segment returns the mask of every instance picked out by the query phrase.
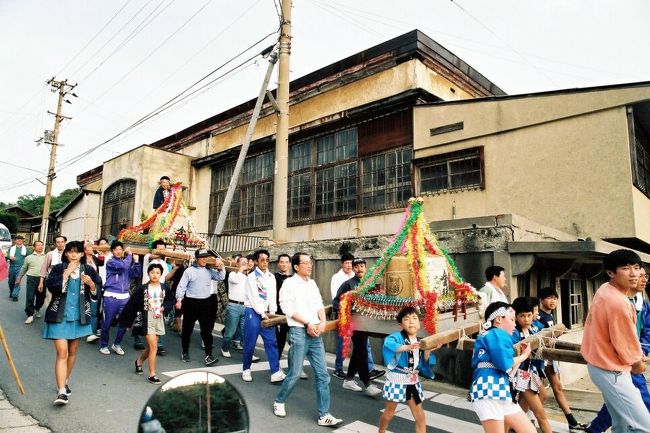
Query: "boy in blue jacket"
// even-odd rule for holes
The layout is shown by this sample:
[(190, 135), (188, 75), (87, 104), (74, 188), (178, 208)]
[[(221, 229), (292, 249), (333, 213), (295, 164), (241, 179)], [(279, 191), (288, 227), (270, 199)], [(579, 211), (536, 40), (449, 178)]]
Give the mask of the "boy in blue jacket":
[(385, 433), (394, 415), (398, 403), (406, 403), (409, 407), (415, 420), (415, 433), (424, 433), (426, 429), (426, 421), (422, 403), (424, 397), (421, 384), (419, 382), (418, 373), (432, 380), (434, 376), (432, 368), (436, 363), (435, 356), (431, 354), (433, 348), (421, 351), (420, 344), (417, 339), (417, 332), (421, 328), (417, 311), (414, 307), (405, 307), (398, 313), (397, 318), (401, 331), (393, 333), (385, 338), (383, 346), (383, 357), (388, 369), (383, 390), (383, 396), (385, 400), (385, 409), (380, 418), (379, 433)]

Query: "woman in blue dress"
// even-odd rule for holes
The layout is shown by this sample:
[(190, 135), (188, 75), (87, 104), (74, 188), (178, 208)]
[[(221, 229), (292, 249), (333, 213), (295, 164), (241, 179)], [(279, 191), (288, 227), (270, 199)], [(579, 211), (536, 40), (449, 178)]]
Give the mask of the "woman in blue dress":
[(85, 245), (79, 241), (72, 241), (67, 244), (64, 250), (61, 263), (54, 266), (48, 276), (46, 282), (47, 290), (51, 293), (52, 299), (45, 311), (45, 325), (43, 329), (43, 337), (54, 341), (56, 353), (55, 368), (55, 375), (57, 390), (57, 397), (54, 401), (54, 405), (59, 406), (67, 404), (71, 392), (67, 383), (75, 363), (79, 339), (92, 334), (90, 307), (91, 298), (96, 299), (97, 290), (102, 285), (94, 269), (81, 263)]

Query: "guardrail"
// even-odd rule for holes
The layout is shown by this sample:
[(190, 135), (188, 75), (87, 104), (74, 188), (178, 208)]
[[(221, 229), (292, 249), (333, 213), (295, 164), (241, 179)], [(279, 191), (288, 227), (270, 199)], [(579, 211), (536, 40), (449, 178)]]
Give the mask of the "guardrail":
[(203, 233), (197, 233), (201, 236), (207, 239), (211, 247), (216, 251), (222, 254), (225, 253), (241, 253), (241, 252), (254, 250), (267, 244), (270, 238), (261, 236), (257, 236), (236, 234), (225, 234)]

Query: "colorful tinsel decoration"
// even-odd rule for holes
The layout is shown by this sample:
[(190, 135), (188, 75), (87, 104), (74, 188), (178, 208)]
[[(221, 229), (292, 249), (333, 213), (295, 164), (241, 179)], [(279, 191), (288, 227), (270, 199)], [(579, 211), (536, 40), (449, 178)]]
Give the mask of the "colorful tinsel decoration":
[[(436, 328), (438, 293), (430, 287), (426, 276), (427, 264), (426, 255), (445, 256), (449, 285), (454, 288), (453, 307), (456, 318), (458, 305), (466, 313), (466, 302), (475, 302), (475, 298), (472, 294), (474, 290), (471, 285), (462, 279), (453, 260), (445, 249), (438, 245), (435, 237), (430, 230), (422, 211), (422, 198), (410, 198), (398, 230), (392, 238), (389, 246), (375, 263), (366, 273), (355, 290), (344, 294), (341, 298), (338, 329), (340, 336), (344, 338), (343, 353), (345, 357), (349, 356), (351, 339), (354, 328), (352, 320), (352, 310), (379, 320), (393, 320), (401, 309), (406, 306), (423, 307), (425, 311), (424, 326), (428, 334), (435, 334)], [(414, 282), (416, 290), (416, 298), (390, 296), (380, 293), (373, 293), (374, 288), (384, 275), (387, 266), (394, 255), (399, 253), (406, 254), (407, 260), (414, 275)]]
[[(120, 241), (133, 243), (146, 244), (149, 246), (157, 239), (162, 239), (170, 243), (176, 243), (175, 233), (173, 230), (174, 222), (180, 212), (187, 220), (189, 227), (189, 235), (184, 242), (184, 246), (196, 247), (200, 247), (208, 244), (207, 240), (198, 235), (189, 217), (189, 212), (183, 200), (183, 191), (180, 181), (170, 187), (169, 193), (159, 208), (154, 211), (147, 219), (140, 224), (135, 226), (129, 227), (120, 231), (117, 237)], [(154, 223), (159, 219), (159, 224)], [(147, 233), (144, 232), (148, 229)]]

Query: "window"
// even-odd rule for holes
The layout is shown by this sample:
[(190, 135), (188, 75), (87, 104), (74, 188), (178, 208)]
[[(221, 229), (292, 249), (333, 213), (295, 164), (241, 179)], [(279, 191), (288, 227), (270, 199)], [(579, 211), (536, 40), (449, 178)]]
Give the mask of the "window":
[(631, 143), (631, 152), (633, 180), (633, 184), (650, 198), (650, 142), (647, 130), (639, 119), (639, 113), (643, 113), (643, 111), (648, 104), (639, 104), (628, 110), (628, 119), (631, 131), (630, 137)]
[(560, 280), (561, 294), (562, 321), (568, 329), (577, 326), (582, 326), (584, 323), (584, 296), (586, 291), (585, 288), (584, 280), (572, 280)]
[(102, 236), (112, 235), (116, 237), (120, 230), (133, 225), (133, 220), (135, 197), (136, 181), (131, 179), (125, 179), (117, 182), (108, 187), (104, 193), (102, 211), (102, 221), (101, 232)]
[[(379, 211), (404, 206), (411, 194), (410, 165), (412, 157), (412, 147), (401, 147), (368, 155), (359, 154), (359, 128), (352, 127), (291, 145), (289, 150), (288, 209), (288, 222), (293, 224), (311, 220), (322, 220), (365, 212)], [(371, 150), (382, 149), (382, 144), (373, 142), (368, 146)], [(389, 116), (371, 121), (379, 124), (388, 122)], [(370, 129), (365, 125), (365, 130)]]
[(451, 190), (474, 188), (483, 188), (483, 182), (482, 147), (440, 155), (437, 155), (426, 160), (419, 166), (419, 188), (421, 194), (443, 192)]
[(407, 201), (411, 194), (410, 169), (410, 164), (412, 157), (412, 148), (403, 148), (363, 158), (362, 163), (362, 198), (362, 206), (365, 211), (379, 210), (398, 207)]
[[(230, 231), (244, 229), (258, 229), (272, 225), (273, 183), (272, 185), (273, 174), (274, 152), (267, 152), (249, 157), (245, 160), (241, 173), (238, 186), (234, 194), (224, 227), (224, 231)], [(212, 170), (212, 180), (210, 204), (210, 230), (214, 228), (218, 219), (230, 181), (234, 171), (235, 161), (229, 163), (215, 165)]]

